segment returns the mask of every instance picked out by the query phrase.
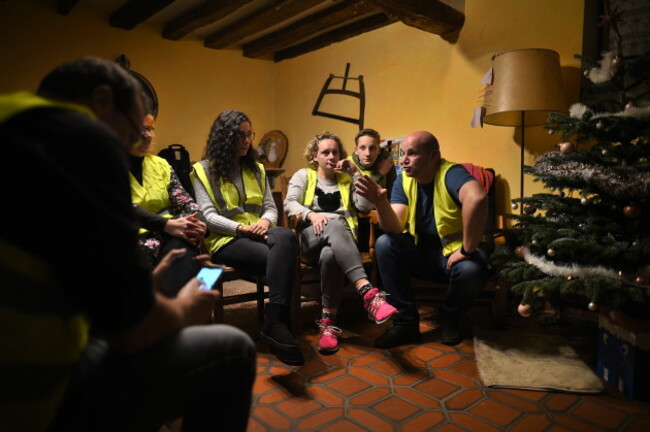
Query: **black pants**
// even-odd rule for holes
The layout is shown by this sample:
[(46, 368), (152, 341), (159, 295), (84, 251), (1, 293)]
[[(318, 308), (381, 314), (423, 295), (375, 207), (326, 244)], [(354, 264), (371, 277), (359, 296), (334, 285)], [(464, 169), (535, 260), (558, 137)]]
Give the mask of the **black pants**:
[(244, 238), (237, 238), (219, 249), (212, 257), (213, 262), (238, 268), (256, 275), (266, 275), (269, 288), (269, 302), (283, 304), (289, 306), (296, 268), (297, 256), (297, 242), (295, 234), (290, 229), (282, 227), (273, 227), (268, 232), (268, 238), (266, 243)]
[(183, 432), (242, 431), (246, 430), (250, 409), (256, 357), (255, 347), (250, 337), (240, 330), (227, 325), (189, 326), (150, 348), (131, 355), (123, 355), (112, 351), (104, 340), (98, 339), (91, 340), (71, 380), (65, 397), (50, 432), (127, 431), (157, 431), (164, 422), (183, 416)]

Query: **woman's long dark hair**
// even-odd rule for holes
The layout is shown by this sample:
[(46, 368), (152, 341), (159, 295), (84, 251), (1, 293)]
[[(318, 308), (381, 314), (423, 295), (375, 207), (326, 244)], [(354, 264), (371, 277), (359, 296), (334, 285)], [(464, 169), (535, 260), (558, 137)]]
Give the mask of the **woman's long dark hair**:
[[(221, 113), (215, 120), (212, 126), (207, 142), (204, 158), (211, 163), (210, 178), (215, 185), (219, 184), (220, 179), (232, 181), (234, 178), (235, 170), (239, 156), (237, 150), (238, 143), (241, 135), (239, 128), (243, 122), (249, 122), (252, 126), (252, 123), (246, 114), (242, 112), (233, 110), (228, 110)], [(239, 162), (255, 172), (259, 171), (256, 162), (256, 152), (251, 144), (246, 155), (242, 156)]]

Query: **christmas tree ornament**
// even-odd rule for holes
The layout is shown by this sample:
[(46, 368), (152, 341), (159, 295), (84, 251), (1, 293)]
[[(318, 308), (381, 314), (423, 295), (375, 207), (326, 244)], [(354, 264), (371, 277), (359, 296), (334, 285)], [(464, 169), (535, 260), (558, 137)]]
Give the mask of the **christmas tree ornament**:
[(558, 143), (559, 150), (560, 148), (560, 153), (565, 154), (569, 154), (575, 151), (576, 148), (574, 143), (570, 142), (563, 142), (559, 144)]
[(623, 214), (628, 218), (637, 218), (641, 215), (641, 211), (639, 207), (633, 204), (632, 204), (625, 206), (623, 209)]
[(596, 128), (598, 129), (602, 129), (604, 126), (604, 125), (602, 121), (598, 121), (596, 124)]
[(519, 247), (515, 248), (515, 256), (520, 257), (518, 258), (523, 258), (524, 254), (524, 246), (517, 246)]
[(556, 251), (554, 249), (550, 248), (547, 251), (547, 255), (551, 257), (555, 256), (556, 255)]
[(533, 204), (527, 203), (525, 205), (524, 203), (523, 211), (527, 214), (534, 214), (537, 210), (537, 209)]
[(607, 149), (603, 149), (601, 152), (602, 155), (605, 156), (608, 154), (608, 150)]
[(648, 282), (647, 281), (644, 277), (640, 276), (637, 276), (634, 281), (636, 285), (644, 285)]
[(623, 59), (619, 56), (618, 55), (614, 57), (612, 61), (612, 65), (617, 66), (621, 65), (621, 64), (623, 61)]
[(597, 311), (598, 309), (598, 304), (593, 301), (588, 304), (588, 309), (591, 311)]
[(518, 205), (517, 203), (513, 203), (512, 202), (511, 207), (513, 210), (517, 210), (518, 209)]
[(589, 203), (589, 199), (585, 197), (583, 197), (580, 202), (581, 202), (582, 205), (588, 205)]
[(638, 160), (638, 162), (643, 163), (647, 162), (649, 160), (645, 157), (640, 157)]
[(527, 304), (520, 304), (518, 307), (518, 313), (523, 317), (530, 317), (532, 314), (532, 309), (531, 305)]
[(634, 104), (631, 102), (629, 102), (625, 105), (625, 109), (628, 110), (634, 107)]
[(560, 196), (562, 198), (566, 197), (565, 196), (565, 192), (563, 190), (559, 190), (558, 192), (558, 196)]
[(532, 241), (532, 245), (536, 246), (538, 245), (538, 241), (539, 240), (535, 239), (533, 240)]

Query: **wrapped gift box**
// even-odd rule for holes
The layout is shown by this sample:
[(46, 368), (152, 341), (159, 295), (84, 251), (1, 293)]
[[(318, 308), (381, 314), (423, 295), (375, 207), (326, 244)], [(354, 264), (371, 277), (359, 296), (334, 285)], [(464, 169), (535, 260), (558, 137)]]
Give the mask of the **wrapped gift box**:
[(624, 316), (612, 318), (608, 313), (601, 311), (599, 315), (597, 373), (606, 381), (616, 387), (623, 393), (631, 398), (650, 401), (650, 321), (631, 318)]

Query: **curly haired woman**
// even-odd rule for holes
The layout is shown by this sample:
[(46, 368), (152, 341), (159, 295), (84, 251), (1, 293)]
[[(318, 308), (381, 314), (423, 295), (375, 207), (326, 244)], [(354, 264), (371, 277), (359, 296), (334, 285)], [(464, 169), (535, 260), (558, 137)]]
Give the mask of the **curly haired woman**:
[(282, 361), (291, 365), (302, 365), (304, 360), (296, 340), (290, 331), (290, 301), (296, 267), (297, 244), (295, 236), (289, 228), (275, 227), (278, 214), (263, 166), (256, 161), (252, 142), (255, 135), (251, 121), (242, 111), (227, 110), (221, 113), (214, 122), (208, 138), (204, 159), (194, 165), (192, 175), (197, 202), (206, 220), (210, 234), (206, 240), (213, 261), (267, 276), (269, 290), (269, 302), (267, 306), (265, 323), (261, 336), (270, 342), (272, 351)]

